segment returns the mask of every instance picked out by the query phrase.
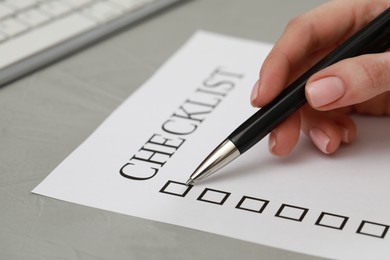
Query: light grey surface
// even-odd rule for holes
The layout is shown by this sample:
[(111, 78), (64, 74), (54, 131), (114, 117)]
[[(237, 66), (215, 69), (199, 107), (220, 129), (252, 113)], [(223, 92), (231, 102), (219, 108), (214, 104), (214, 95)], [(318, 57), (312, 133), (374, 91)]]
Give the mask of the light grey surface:
[(0, 259), (183, 259), (318, 259), (313, 257), (175, 226), (141, 219), (69, 203), (35, 195), (29, 192), (40, 182), (70, 153), (127, 97), (139, 86), (198, 29), (203, 29), (252, 39), (274, 42), (292, 17), (324, 2), (319, 0), (296, 0), (292, 1), (278, 0), (192, 0), (144, 21), (109, 39), (53, 65), (0, 89)]

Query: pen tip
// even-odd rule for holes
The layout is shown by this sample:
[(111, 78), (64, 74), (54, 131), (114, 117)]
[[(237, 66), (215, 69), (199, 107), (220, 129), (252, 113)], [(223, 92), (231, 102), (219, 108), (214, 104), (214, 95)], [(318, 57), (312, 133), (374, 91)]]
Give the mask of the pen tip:
[(188, 186), (194, 185), (194, 180), (190, 178), (186, 183), (187, 187)]

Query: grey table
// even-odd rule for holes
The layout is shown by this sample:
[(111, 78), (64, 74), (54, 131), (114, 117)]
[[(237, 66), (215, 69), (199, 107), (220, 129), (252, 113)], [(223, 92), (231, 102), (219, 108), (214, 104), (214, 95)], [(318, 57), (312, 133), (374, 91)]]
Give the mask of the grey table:
[(211, 234), (64, 202), (32, 194), (31, 190), (39, 183), (69, 154), (128, 96), (139, 86), (198, 29), (202, 29), (274, 43), (290, 18), (326, 1), (317, 0), (242, 0), (193, 0), (169, 9), (141, 22), (114, 36), (72, 56), (4, 87), (0, 88), (0, 259), (202, 259), (316, 259), (315, 257), (294, 253)]

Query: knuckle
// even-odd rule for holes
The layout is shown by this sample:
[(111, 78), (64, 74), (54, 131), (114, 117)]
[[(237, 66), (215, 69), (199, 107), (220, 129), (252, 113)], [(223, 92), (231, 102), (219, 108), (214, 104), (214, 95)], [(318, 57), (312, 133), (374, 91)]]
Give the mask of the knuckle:
[(304, 21), (305, 19), (303, 15), (299, 15), (292, 18), (288, 23), (286, 29), (288, 30), (301, 29), (303, 25), (304, 27), (305, 22)]
[(383, 86), (387, 84), (388, 78), (388, 73), (389, 69), (384, 59), (380, 57), (376, 57), (375, 61), (362, 61), (362, 60), (358, 63), (359, 69), (362, 73), (361, 75), (365, 78), (364, 79), (365, 84), (362, 85), (362, 88), (367, 88), (367, 87), (373, 90), (376, 94), (380, 94), (382, 91), (378, 92), (378, 90), (382, 90)]
[(297, 39), (299, 38), (303, 47), (311, 51), (312, 48), (318, 48), (318, 46), (322, 44), (317, 29), (313, 20), (313, 17), (307, 13), (295, 17), (290, 20), (286, 28), (286, 32), (290, 32), (290, 33), (294, 34)]

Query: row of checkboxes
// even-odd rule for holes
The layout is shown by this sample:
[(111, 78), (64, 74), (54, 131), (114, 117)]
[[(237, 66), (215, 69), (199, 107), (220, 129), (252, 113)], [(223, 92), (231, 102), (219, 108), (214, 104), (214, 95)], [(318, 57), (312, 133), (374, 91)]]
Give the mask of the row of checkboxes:
[[(290, 220), (302, 222), (310, 209), (302, 207), (286, 204), (282, 204), (274, 216)], [(335, 229), (342, 230), (346, 224), (349, 218), (345, 216), (335, 214), (326, 212), (322, 212), (315, 223), (315, 225)], [(264, 199), (246, 196), (243, 196), (235, 207), (237, 209), (261, 214), (266, 208), (270, 201)], [(382, 224), (363, 220), (360, 224), (356, 232), (356, 233), (379, 238), (385, 238), (386, 234), (389, 229), (389, 225)], [(197, 198), (198, 202), (199, 201), (220, 205), (223, 205), (232, 193), (215, 189), (205, 188)], [(188, 186), (184, 183), (169, 180), (161, 189), (159, 192), (175, 196), (184, 197), (190, 192), (192, 186)]]

